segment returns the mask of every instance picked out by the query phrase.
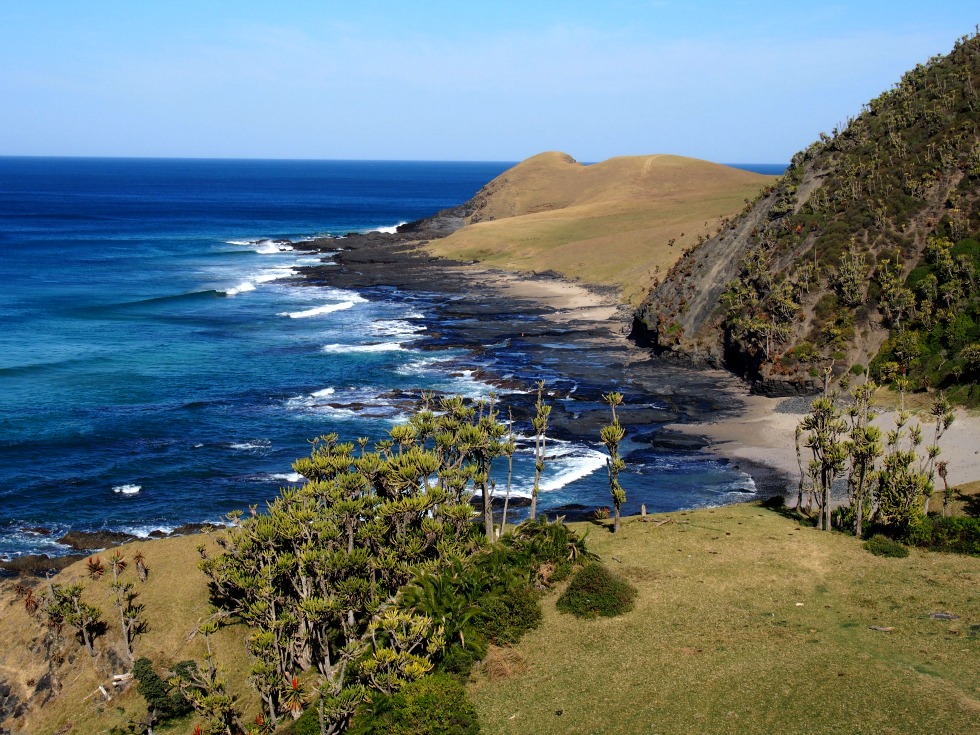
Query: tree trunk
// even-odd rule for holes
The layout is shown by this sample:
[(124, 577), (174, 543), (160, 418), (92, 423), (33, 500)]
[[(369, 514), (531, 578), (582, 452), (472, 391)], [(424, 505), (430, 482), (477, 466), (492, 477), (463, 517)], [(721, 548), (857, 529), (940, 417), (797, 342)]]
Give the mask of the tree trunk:
[(494, 537), (492, 506), (492, 497), (489, 488), (489, 482), (485, 479), (481, 486), (483, 502), (483, 517), (486, 537), (489, 541), (493, 541)]

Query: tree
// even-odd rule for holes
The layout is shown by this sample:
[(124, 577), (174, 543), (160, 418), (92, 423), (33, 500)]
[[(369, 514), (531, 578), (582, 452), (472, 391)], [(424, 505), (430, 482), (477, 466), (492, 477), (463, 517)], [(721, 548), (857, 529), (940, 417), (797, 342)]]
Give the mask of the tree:
[(600, 437), (610, 455), (607, 461), (607, 471), (612, 499), (614, 507), (614, 525), (613, 532), (618, 533), (620, 529), (621, 513), (621, 507), (626, 499), (626, 494), (618, 479), (620, 473), (625, 467), (625, 463), (619, 455), (619, 444), (625, 436), (625, 430), (619, 423), (616, 411), (617, 406), (621, 405), (623, 401), (623, 394), (616, 392), (611, 392), (603, 395), (603, 400), (610, 406), (612, 414), (612, 422), (608, 425), (602, 427), (600, 431)]
[(76, 583), (71, 585), (49, 584), (49, 590), (42, 594), (40, 605), (47, 617), (49, 626), (60, 628), (66, 624), (73, 628), (90, 655), (95, 657), (94, 639), (104, 631), (105, 627), (101, 620), (101, 610), (95, 606), (82, 602), (81, 597), (84, 587), (80, 584)]
[(205, 668), (202, 672), (192, 661), (183, 666), (178, 666), (168, 683), (180, 693), (197, 713), (203, 717), (205, 723), (194, 731), (204, 735), (236, 735), (243, 730), (239, 717), (235, 696), (228, 693), (226, 682), (215, 665), (209, 637), (217, 630), (217, 623), (212, 619), (201, 625), (198, 632), (204, 636), (206, 645)]
[(808, 433), (804, 445), (812, 451), (812, 458), (808, 466), (808, 470), (818, 491), (819, 525), (823, 530), (829, 531), (831, 527), (831, 496), (834, 479), (844, 470), (847, 453), (842, 436), (848, 429), (834, 398), (825, 387), (824, 395), (811, 403), (811, 412), (804, 417), (800, 424), (801, 429)]
[(191, 711), (192, 707), (182, 695), (173, 687), (167, 684), (155, 671), (149, 658), (143, 657), (136, 660), (133, 667), (133, 675), (137, 682), (137, 691), (146, 702), (148, 711), (147, 722), (148, 728), (172, 718), (181, 716)]
[(540, 488), (540, 479), (545, 468), (546, 446), (547, 441), (546, 434), (551, 407), (543, 401), (544, 380), (538, 382), (537, 399), (535, 405), (536, 413), (532, 421), (535, 444), (535, 472), (529, 514), (530, 520), (535, 520), (538, 496)]
[[(109, 558), (109, 567), (112, 572), (113, 581), (110, 586), (114, 594), (114, 602), (119, 614), (121, 636), (125, 653), (131, 662), (136, 661), (132, 650), (135, 637), (146, 630), (147, 624), (143, 616), (144, 605), (136, 601), (140, 593), (135, 590), (135, 585), (131, 582), (121, 582), (120, 577), (127, 566), (126, 560), (117, 548)], [(96, 579), (104, 574), (104, 565), (99, 557), (88, 559), (89, 575)], [(145, 561), (140, 552), (137, 566), (138, 574), (144, 578), (148, 572)]]
[(848, 411), (850, 422), (849, 438), (846, 444), (846, 449), (849, 460), (848, 488), (854, 513), (854, 531), (857, 538), (862, 538), (864, 521), (869, 508), (869, 481), (874, 475), (875, 462), (882, 454), (881, 429), (870, 424), (875, 415), (873, 408), (875, 401), (874, 395), (878, 385), (869, 380), (851, 390), (854, 403)]
[(856, 244), (852, 238), (846, 252), (841, 258), (837, 267), (830, 272), (829, 281), (843, 304), (850, 307), (854, 307), (860, 304), (863, 299), (867, 289), (867, 276), (869, 271), (864, 253), (858, 251)]
[(236, 616), (252, 629), (246, 641), (254, 661), (251, 681), (262, 697), (269, 721), (290, 710), (295, 694), (290, 682), (304, 671), (316, 675), (315, 702), (326, 732), (340, 732), (368, 689), (391, 691), (425, 673), (442, 644), (443, 627), (422, 614), (393, 615), (399, 589), (417, 576), (466, 558), (485, 543), (473, 521), (474, 512), (470, 500), (476, 487), (489, 494), (491, 462), (504, 450), (506, 428), (498, 423), (493, 402), (470, 406), (457, 396), (440, 399), (438, 417), (427, 404), (371, 452), (363, 441), (358, 455), (354, 443), (341, 443), (335, 433), (314, 440), (311, 454), (292, 466), (308, 480), (301, 488), (282, 491), (263, 514), (255, 513), (228, 531), (223, 554), (202, 562), (221, 618)]

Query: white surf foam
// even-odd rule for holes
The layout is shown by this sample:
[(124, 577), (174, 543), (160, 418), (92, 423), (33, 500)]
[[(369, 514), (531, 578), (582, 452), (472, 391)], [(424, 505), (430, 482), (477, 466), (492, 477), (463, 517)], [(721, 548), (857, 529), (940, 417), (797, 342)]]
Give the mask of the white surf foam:
[(293, 312), (281, 312), (278, 316), (285, 316), (293, 319), (308, 318), (318, 316), (352, 308), (356, 305), (353, 300), (348, 300), (340, 303), (330, 304), (320, 306), (305, 310)]
[(393, 337), (404, 339), (408, 339), (417, 338), (421, 332), (426, 331), (426, 327), (420, 324), (416, 324), (403, 319), (383, 320), (373, 321), (369, 326), (369, 331), (376, 336)]
[(332, 387), (328, 387), (323, 389), (316, 391), (311, 394), (312, 397), (324, 397), (332, 395), (335, 393), (335, 389)]
[(574, 482), (590, 475), (596, 471), (606, 466), (607, 454), (587, 447), (578, 447), (563, 457), (554, 459), (551, 463), (553, 474), (549, 473), (539, 487), (541, 492), (554, 492)]
[(235, 287), (220, 291), (227, 296), (234, 296), (243, 293), (256, 290), (256, 286), (251, 282), (244, 282)]
[(405, 349), (399, 342), (385, 342), (383, 343), (346, 345), (337, 343), (325, 345), (321, 348), (323, 352), (334, 354), (351, 353), (371, 353), (395, 351), (405, 351)]
[(292, 245), (285, 243), (281, 243), (270, 241), (263, 241), (256, 243), (258, 246), (255, 250), (256, 253), (266, 255), (274, 254), (293, 251), (294, 249)]
[(428, 356), (407, 362), (395, 368), (395, 372), (401, 375), (410, 376), (418, 376), (430, 371), (436, 365), (440, 363), (453, 361), (457, 358), (453, 356)]
[(232, 449), (242, 451), (249, 451), (264, 450), (271, 447), (271, 443), (269, 440), (261, 439), (242, 442), (232, 443), (228, 446)]
[(295, 472), (289, 473), (273, 473), (267, 476), (272, 480), (277, 480), (289, 483), (300, 483), (305, 481), (305, 477), (299, 473)]
[(118, 493), (130, 495), (139, 493), (142, 488), (140, 485), (132, 484), (125, 484), (112, 487), (113, 493)]
[(373, 229), (367, 232), (376, 232), (381, 233), (394, 234), (397, 232), (397, 228), (408, 223), (405, 221), (400, 221), (397, 225), (391, 226), (384, 226)]
[(172, 533), (177, 526), (171, 525), (141, 525), (139, 526), (122, 526), (118, 529), (123, 533), (129, 534), (138, 538), (148, 538), (152, 532), (158, 531), (168, 535)]
[(268, 270), (253, 278), (253, 281), (257, 284), (267, 283), (293, 276), (296, 272), (295, 268), (287, 267), (282, 267)]

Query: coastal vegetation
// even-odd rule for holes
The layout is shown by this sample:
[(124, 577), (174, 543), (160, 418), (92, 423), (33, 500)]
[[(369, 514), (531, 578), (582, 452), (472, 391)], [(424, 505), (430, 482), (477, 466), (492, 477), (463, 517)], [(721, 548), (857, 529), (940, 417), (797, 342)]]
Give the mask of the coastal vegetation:
[(865, 105), (858, 115), (796, 155), (784, 177), (679, 260), (638, 311), (636, 327), (657, 348), (726, 367), (772, 392), (818, 387), (823, 366), (832, 365), (834, 377), (869, 370), (874, 380), (890, 384), (902, 377), (911, 390), (944, 389), (952, 401), (978, 405), (977, 345), (980, 340), (976, 280), (980, 259), (976, 238), (980, 230), (980, 95), (980, 34), (959, 39), (949, 55), (936, 57), (906, 73), (897, 85)]
[[(759, 504), (574, 524), (540, 518), (488, 536), (470, 500), (482, 484), (480, 460), (503, 436), (490, 402), (474, 405), (448, 397), (419, 410), (383, 440), (342, 443), (337, 436), (320, 437), (294, 467), (308, 479), (302, 488), (284, 491), (263, 513), (233, 514), (231, 528), (202, 535), (133, 545), (78, 563), (50, 583), (20, 583), (0, 630), (19, 644), (4, 655), (3, 675), (23, 692), (15, 722), (31, 732), (54, 732), (70, 723), (80, 731), (237, 733), (406, 732), (634, 732), (642, 720), (731, 723), (733, 732), (754, 732), (753, 718), (772, 728), (776, 711), (757, 698), (770, 688), (789, 703), (806, 692), (832, 659), (837, 677), (816, 687), (828, 697), (844, 686), (863, 716), (883, 717), (893, 732), (913, 732), (924, 721), (932, 732), (953, 732), (977, 709), (975, 592), (975, 557), (929, 553), (918, 546), (976, 553), (972, 517), (952, 514), (976, 508), (975, 495), (951, 490), (945, 515), (912, 525), (900, 543), (875, 536), (868, 553), (849, 535), (815, 533), (793, 512)], [(616, 693), (603, 689), (603, 707), (573, 682), (607, 677)], [(847, 730), (859, 714), (846, 707), (829, 719), (826, 733)], [(111, 636), (100, 611), (115, 604), (120, 636)], [(915, 703), (916, 717), (887, 709), (899, 701)], [(788, 644), (795, 648), (792, 667), (774, 653)], [(596, 719), (607, 704), (622, 712), (614, 721)], [(865, 482), (880, 487), (882, 469), (872, 469)], [(875, 695), (882, 680), (892, 689), (882, 702)], [(142, 584), (137, 608), (131, 576)], [(884, 562), (910, 565), (898, 575)], [(98, 582), (114, 568), (113, 585)], [(795, 731), (791, 714), (781, 731)]]
[[(638, 317), (657, 346), (719, 361), (755, 380), (824, 388), (799, 427), (801, 481), (796, 509), (762, 502), (623, 519), (621, 392), (605, 393), (612, 421), (600, 428), (614, 515), (575, 525), (539, 516), (535, 504), (545, 468), (549, 409), (540, 383), (533, 417), (535, 476), (530, 519), (512, 527), (492, 514), (500, 468), (515, 452), (513, 419), (505, 425), (496, 402), (424, 395), (419, 409), (378, 441), (321, 435), (292, 467), (306, 480), (267, 504), (229, 515), (230, 527), (192, 537), (132, 544), (75, 564), (50, 580), (23, 580), (3, 591), (0, 631), (9, 643), (0, 662), (1, 691), (13, 732), (168, 733), (539, 733), (840, 732), (957, 733), (974, 730), (980, 710), (979, 487), (948, 487), (940, 440), (953, 419), (946, 393), (936, 393), (925, 428), (901, 408), (894, 428), (884, 433), (874, 425), (875, 379), (906, 391), (942, 387), (960, 401), (973, 401), (980, 347), (974, 289), (980, 216), (976, 154), (980, 37), (962, 39), (952, 53), (915, 70), (847, 126), (800, 154), (784, 179), (677, 262)], [(525, 171), (565, 165), (588, 197), (553, 202), (532, 186), (526, 199), (506, 199), (490, 186), (464, 233), (539, 232), (518, 260), (532, 268), (543, 251), (586, 272), (600, 259), (614, 261), (593, 274), (623, 284), (627, 298), (651, 260), (625, 267), (629, 246), (614, 258), (577, 260), (577, 246), (595, 250), (600, 240), (562, 235), (569, 226), (581, 235), (600, 202), (603, 170), (545, 156)], [(618, 233), (652, 231), (648, 214), (618, 208), (598, 224)], [(834, 510), (832, 490), (845, 481), (848, 503)], [(860, 379), (846, 399), (834, 386)]]
[[(941, 439), (954, 421), (954, 414), (943, 392), (936, 395), (927, 414), (914, 418), (904, 407), (895, 414), (894, 427), (884, 432), (874, 423), (876, 384), (866, 380), (853, 388), (847, 398), (830, 389), (829, 372), (824, 394), (812, 401), (810, 412), (800, 421), (796, 434), (800, 471), (800, 479), (794, 512), (802, 518), (812, 519), (814, 504), (817, 510), (815, 524), (823, 530), (838, 529), (861, 538), (869, 531), (874, 534), (865, 547), (877, 555), (907, 555), (899, 542), (940, 551), (980, 554), (980, 520), (953, 515), (955, 490), (947, 483), (948, 461), (942, 458)], [(846, 477), (846, 500), (835, 509), (832, 496), (837, 479)], [(937, 493), (937, 478), (942, 481), (941, 508), (931, 504)], [(812, 459), (804, 464), (801, 447), (809, 448)], [(903, 401), (906, 381), (898, 381)]]

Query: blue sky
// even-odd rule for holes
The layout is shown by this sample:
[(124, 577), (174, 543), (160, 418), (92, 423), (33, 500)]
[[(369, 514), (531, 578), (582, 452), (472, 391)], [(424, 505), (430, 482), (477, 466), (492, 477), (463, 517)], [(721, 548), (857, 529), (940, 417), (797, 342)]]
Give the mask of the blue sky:
[(671, 153), (724, 162), (783, 162), (896, 82), (905, 70), (951, 48), (957, 37), (973, 32), (980, 18), (977, 2), (915, 2), (710, 2), (659, 0), (432, 2), (365, 0), (195, 2), (0, 0), (0, 155), (56, 155), (516, 161), (545, 150), (561, 150), (585, 162), (621, 155)]

